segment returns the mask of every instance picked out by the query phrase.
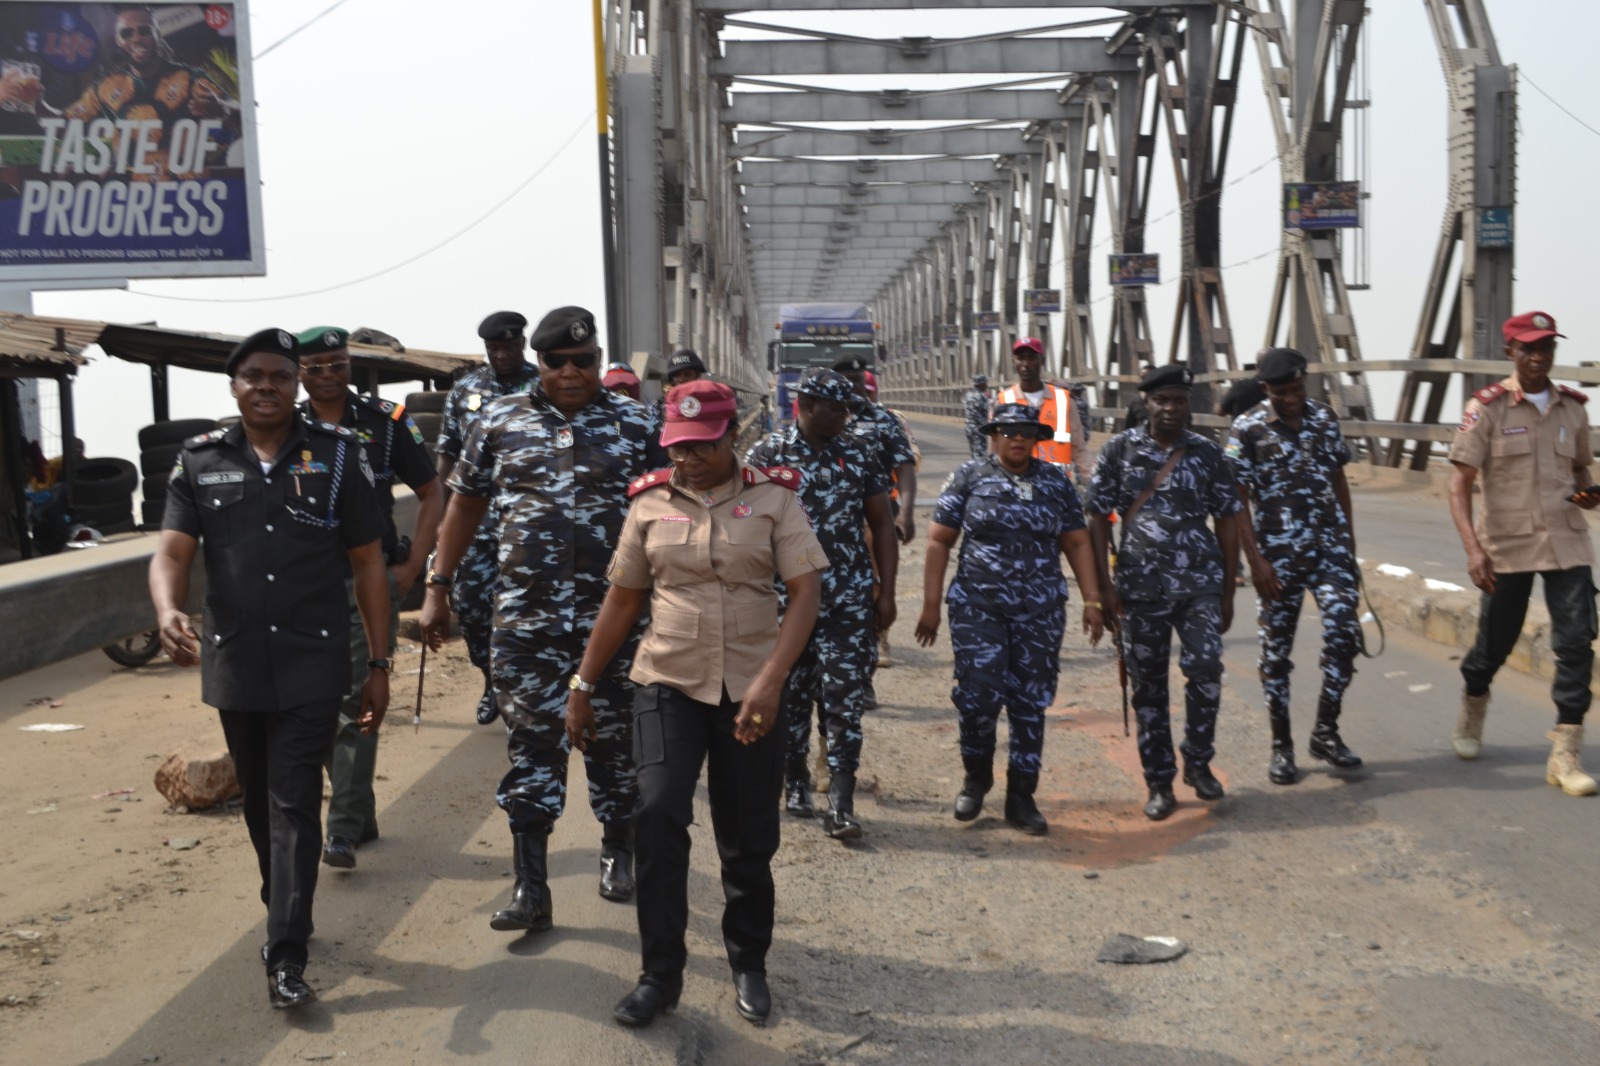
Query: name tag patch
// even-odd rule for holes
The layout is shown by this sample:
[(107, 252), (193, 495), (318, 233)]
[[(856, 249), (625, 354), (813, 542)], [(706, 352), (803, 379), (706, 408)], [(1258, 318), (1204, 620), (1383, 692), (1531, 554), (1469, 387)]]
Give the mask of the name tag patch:
[(241, 471), (222, 471), (203, 473), (199, 474), (196, 480), (199, 485), (211, 485), (235, 483), (243, 483), (245, 474)]
[(676, 514), (659, 516), (658, 521), (665, 522), (670, 522), (691, 523), (692, 519), (689, 516)]
[(1526, 434), (1529, 428), (1525, 426), (1513, 426), (1502, 428), (1502, 435), (1515, 435)]

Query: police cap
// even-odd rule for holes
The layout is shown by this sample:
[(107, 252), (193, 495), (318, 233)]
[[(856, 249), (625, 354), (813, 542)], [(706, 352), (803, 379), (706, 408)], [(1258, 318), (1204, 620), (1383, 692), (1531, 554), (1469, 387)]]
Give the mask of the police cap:
[(1004, 403), (996, 406), (990, 416), (989, 420), (980, 428), (984, 434), (991, 434), (1003, 426), (1017, 426), (1030, 427), (1035, 437), (1041, 439), (1051, 434), (1051, 430), (1039, 421), (1039, 409), (1025, 403)]
[(668, 378), (677, 373), (686, 370), (691, 370), (701, 373), (706, 372), (706, 367), (696, 352), (690, 349), (681, 349), (670, 355), (666, 365), (666, 373)]
[(1262, 353), (1258, 360), (1257, 379), (1264, 384), (1273, 385), (1287, 384), (1303, 376), (1308, 361), (1298, 350), (1290, 348), (1272, 348)]
[(846, 355), (836, 360), (832, 367), (833, 370), (841, 372), (862, 372), (868, 369), (868, 362), (859, 355)]
[(973, 385), (977, 387), (986, 387), (989, 382), (985, 374), (975, 374), (972, 379)]
[(813, 367), (803, 372), (796, 386), (796, 391), (800, 394), (819, 399), (838, 402), (849, 406), (857, 398), (850, 380), (837, 371), (825, 368)]
[(503, 342), (516, 340), (526, 328), (527, 320), (522, 314), (512, 311), (497, 311), (484, 318), (478, 328), (478, 336), (485, 341)]
[(1174, 363), (1155, 367), (1146, 371), (1138, 385), (1138, 392), (1148, 393), (1170, 388), (1192, 389), (1193, 380), (1191, 370), (1183, 363)]
[(303, 331), (296, 337), (301, 356), (319, 356), (345, 350), (349, 342), (349, 332), (339, 327), (327, 326), (320, 326)]
[(294, 336), (284, 329), (274, 327), (261, 330), (239, 342), (230, 352), (225, 362), (225, 371), (232, 378), (238, 365), (251, 355), (261, 351), (282, 356), (298, 364), (300, 355), (300, 347)]
[(534, 330), (529, 342), (531, 348), (536, 352), (546, 352), (582, 346), (596, 336), (594, 315), (586, 309), (578, 306), (564, 306), (548, 312)]

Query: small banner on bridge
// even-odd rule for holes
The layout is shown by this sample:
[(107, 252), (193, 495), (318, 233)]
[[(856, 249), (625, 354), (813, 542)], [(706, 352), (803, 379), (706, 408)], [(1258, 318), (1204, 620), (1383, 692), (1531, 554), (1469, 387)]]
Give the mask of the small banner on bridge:
[(962, 332), (959, 323), (946, 323), (941, 326), (941, 335), (943, 342), (948, 344), (959, 343), (962, 339)]
[(1361, 190), (1359, 182), (1330, 182), (1326, 183), (1286, 183), (1283, 188), (1284, 229), (1312, 230), (1342, 228), (1357, 228), (1361, 226)]
[(997, 311), (977, 311), (974, 317), (975, 327), (978, 331), (991, 332), (1001, 330), (1001, 313)]
[(1479, 209), (1476, 233), (1476, 244), (1478, 248), (1493, 249), (1508, 249), (1514, 247), (1514, 209), (1510, 207), (1485, 207)]
[(1030, 314), (1040, 314), (1061, 312), (1062, 306), (1062, 291), (1058, 289), (1028, 289), (1023, 292), (1024, 312)]
[(250, 71), (249, 20), (245, 2), (140, 5), (106, 2), (9, 2), (0, 3), (0, 280), (262, 275), (265, 269)]
[(1109, 255), (1110, 277), (1109, 281), (1112, 286), (1143, 286), (1160, 284), (1159, 261), (1159, 254), (1142, 253), (1123, 255)]

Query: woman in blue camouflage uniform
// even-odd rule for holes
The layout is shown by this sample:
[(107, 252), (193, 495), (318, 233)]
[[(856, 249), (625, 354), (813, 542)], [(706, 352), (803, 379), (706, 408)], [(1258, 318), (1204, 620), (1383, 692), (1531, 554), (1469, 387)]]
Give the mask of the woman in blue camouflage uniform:
[(1034, 800), (1044, 739), (1044, 713), (1055, 697), (1068, 591), (1058, 558), (1064, 551), (1085, 599), (1082, 624), (1096, 645), (1105, 627), (1091, 547), (1079, 496), (1063, 469), (1032, 457), (1039, 435), (1049, 432), (1034, 407), (1016, 403), (998, 405), (982, 431), (994, 441), (993, 454), (965, 463), (948, 478), (936, 503), (928, 538), (923, 609), (914, 634), (921, 645), (929, 646), (937, 635), (945, 575), (951, 548), (962, 541), (957, 573), (949, 591), (951, 638), (956, 665), (952, 699), (958, 711), (964, 782), (953, 812), (961, 822), (976, 818), (992, 782), (997, 723), (1002, 704), (1007, 712), (1010, 734), (1005, 819), (1026, 833), (1039, 836), (1049, 829)]

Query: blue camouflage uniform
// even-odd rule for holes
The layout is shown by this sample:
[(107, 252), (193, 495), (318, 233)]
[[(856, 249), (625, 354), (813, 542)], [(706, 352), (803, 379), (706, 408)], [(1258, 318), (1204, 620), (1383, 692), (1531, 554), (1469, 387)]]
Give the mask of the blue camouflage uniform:
[[(846, 424), (845, 432), (858, 438), (867, 445), (870, 453), (877, 456), (883, 470), (891, 477), (901, 465), (915, 462), (915, 454), (908, 436), (895, 415), (881, 405), (871, 401), (863, 401), (861, 408)], [(898, 513), (898, 501), (893, 508)]]
[[(606, 591), (605, 572), (628, 509), (628, 483), (665, 463), (647, 407), (602, 390), (588, 405), (568, 418), (535, 387), (534, 392), (503, 397), (483, 408), (447, 485), (453, 491), (469, 497), (492, 497), (499, 524), (491, 660), (498, 709), (507, 726), (510, 767), (496, 793), (514, 834), (548, 831), (564, 809), (569, 748), (564, 721), (569, 678), (576, 672)], [(593, 697), (596, 737), (584, 754), (592, 810), (602, 824), (630, 818), (637, 798), (631, 751), (632, 684), (626, 678), (643, 621), (600, 679)]]
[(1013, 476), (991, 455), (964, 463), (946, 480), (934, 508), (932, 522), (961, 532), (960, 562), (946, 598), (956, 675), (951, 697), (959, 715), (960, 749), (963, 757), (993, 758), (999, 712), (1004, 704), (1009, 721), (1010, 767), (1025, 774), (1039, 774), (1046, 710), (1055, 699), (1068, 589), (1060, 560), (1062, 534), (1085, 528), (1085, 516), (1076, 490), (1060, 466), (1033, 459), (1026, 473)]
[(989, 442), (982, 429), (988, 421), (992, 400), (988, 393), (975, 387), (963, 395), (963, 415), (965, 432), (971, 455), (973, 459), (982, 459), (989, 452)]
[(1207, 517), (1237, 514), (1242, 509), (1231, 467), (1219, 446), (1188, 430), (1177, 443), (1186, 450), (1163, 484), (1128, 522), (1125, 515), (1170, 456), (1142, 426), (1117, 434), (1104, 445), (1090, 483), (1088, 509), (1091, 514), (1120, 516), (1123, 533), (1114, 577), (1123, 608), (1122, 626), (1126, 661), (1138, 723), (1139, 750), (1148, 787), (1169, 787), (1177, 771), (1171, 732), (1168, 680), (1172, 633), (1176, 630), (1181, 646), (1180, 667), (1186, 679), (1185, 763), (1196, 769), (1207, 766), (1213, 756), (1222, 671), (1221, 636), (1222, 557)]
[(1300, 431), (1291, 430), (1276, 414), (1269, 400), (1253, 406), (1233, 423), (1227, 452), (1239, 484), (1250, 492), (1256, 540), (1261, 554), (1271, 563), (1283, 588), (1277, 600), (1257, 602), (1261, 643), (1260, 674), (1269, 713), (1275, 718), (1289, 714), (1291, 655), (1302, 604), (1307, 591), (1315, 597), (1323, 624), (1322, 699), (1337, 709), (1354, 673), (1353, 663), (1359, 647), (1358, 576), (1349, 522), (1334, 492), (1335, 474), (1352, 460), (1334, 413), (1326, 404), (1307, 399)]
[(878, 459), (861, 439), (843, 431), (817, 451), (804, 439), (797, 424), (768, 436), (751, 449), (745, 460), (749, 466), (789, 466), (801, 472), (799, 496), (830, 563), (821, 573), (821, 610), (807, 646), (786, 679), (781, 704), (789, 732), (788, 757), (791, 774), (805, 772), (813, 703), (817, 705), (819, 734), (825, 743), (831, 773), (853, 773), (858, 769), (863, 739), (861, 725), (867, 684), (877, 648), (871, 594), (873, 582), (872, 564), (864, 533), (866, 499), (887, 492), (891, 481)]
[[(499, 523), (495, 505), (492, 500), (484, 520), (454, 573), (451, 601), (472, 664), (485, 672), (490, 666), (490, 635), (494, 613), (493, 588), (497, 573), (495, 532)], [(460, 458), (470, 430), (491, 402), (502, 395), (530, 392), (538, 382), (537, 366), (530, 361), (518, 379), (508, 385), (500, 383), (491, 364), (478, 367), (464, 375), (450, 390), (445, 403), (434, 453), (453, 462)]]

